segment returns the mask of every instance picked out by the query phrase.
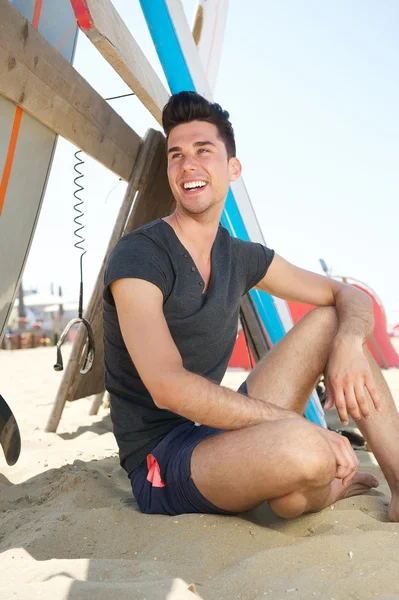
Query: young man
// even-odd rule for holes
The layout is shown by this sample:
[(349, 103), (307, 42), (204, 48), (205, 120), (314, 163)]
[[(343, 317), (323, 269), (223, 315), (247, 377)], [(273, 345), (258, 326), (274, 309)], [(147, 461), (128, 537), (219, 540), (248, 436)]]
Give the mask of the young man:
[[(352, 416), (373, 450), (393, 493), (388, 518), (399, 521), (399, 419), (389, 389), (364, 344), (373, 327), (372, 307), (368, 297), (355, 288), (293, 266), (265, 246), (232, 238), (219, 223), (230, 182), (240, 177), (241, 167), (235, 151), (234, 133), (227, 112), (191, 91), (173, 95), (163, 111), (163, 126), (167, 136), (168, 178), (177, 205), (174, 213), (124, 236), (113, 250), (106, 269), (104, 299), (104, 332), (106, 384), (111, 396), (111, 413), (122, 465), (128, 472), (136, 499), (143, 512), (174, 514), (189, 512), (234, 513), (248, 510), (267, 500), (273, 512), (283, 517), (294, 517), (306, 512), (318, 511), (344, 497), (365, 492), (379, 484), (374, 475), (356, 472), (358, 461), (346, 438), (310, 423), (302, 416), (307, 400), (320, 374), (325, 371), (328, 385), (328, 408), (336, 405), (343, 424)], [(220, 386), (235, 342), (240, 299), (252, 286), (282, 298), (318, 306), (295, 326), (254, 369), (237, 393)]]

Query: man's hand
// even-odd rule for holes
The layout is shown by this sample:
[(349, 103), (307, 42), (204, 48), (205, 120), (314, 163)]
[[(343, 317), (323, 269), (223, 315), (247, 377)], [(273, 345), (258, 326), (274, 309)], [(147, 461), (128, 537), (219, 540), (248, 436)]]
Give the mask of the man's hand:
[(345, 485), (352, 479), (356, 472), (359, 462), (359, 461), (347, 438), (330, 430), (320, 429), (321, 433), (328, 441), (336, 459), (336, 478), (342, 479), (342, 484)]
[(326, 382), (327, 388), (327, 401), (324, 408), (329, 411), (335, 403), (340, 419), (344, 425), (348, 425), (348, 413), (356, 420), (370, 417), (370, 407), (365, 392), (367, 388), (376, 410), (381, 411), (381, 402), (374, 382), (369, 364), (363, 352), (361, 339), (346, 339), (336, 340), (328, 362)]

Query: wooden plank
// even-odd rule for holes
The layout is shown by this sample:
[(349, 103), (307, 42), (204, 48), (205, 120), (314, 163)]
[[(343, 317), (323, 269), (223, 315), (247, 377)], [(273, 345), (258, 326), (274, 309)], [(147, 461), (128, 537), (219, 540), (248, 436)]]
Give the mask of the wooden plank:
[[(104, 391), (104, 370), (102, 330), (102, 300), (104, 273), (105, 265), (110, 252), (122, 235), (150, 221), (168, 214), (174, 209), (174, 200), (167, 180), (165, 142), (164, 136), (159, 132), (149, 130), (144, 141), (115, 226), (108, 247), (92, 296), (85, 314), (92, 326), (94, 334), (96, 347), (96, 357), (92, 370), (83, 377), (80, 373), (80, 360), (85, 344), (86, 334), (84, 329), (80, 328), (77, 333), (71, 355), (58, 391), (54, 407), (47, 424), (46, 431), (54, 432), (57, 428), (65, 402), (100, 393)], [(131, 211), (133, 201), (134, 205)]]
[(248, 344), (256, 362), (262, 359), (270, 349), (268, 343), (263, 325), (252, 301), (251, 296), (247, 293), (242, 298), (240, 302), (240, 318), (246, 340)]
[(98, 414), (98, 411), (101, 406), (103, 402), (104, 395), (104, 391), (102, 391), (94, 395), (89, 412), (90, 417)]
[(50, 129), (68, 140), (125, 180), (129, 180), (133, 165), (137, 156), (141, 141), (139, 137), (86, 81), (32, 26), (7, 0), (0, 0), (0, 94), (13, 101), (31, 115)]
[(170, 94), (165, 88), (110, 0), (70, 0), (79, 26), (99, 51), (146, 107), (159, 123), (161, 124), (162, 110), (168, 100)]

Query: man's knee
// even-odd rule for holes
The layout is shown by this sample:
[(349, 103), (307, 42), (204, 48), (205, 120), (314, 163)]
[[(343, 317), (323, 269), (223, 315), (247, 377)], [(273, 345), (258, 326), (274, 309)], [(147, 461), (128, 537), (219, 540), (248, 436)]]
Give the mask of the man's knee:
[(337, 311), (335, 306), (326, 306), (322, 307), (317, 307), (308, 313), (304, 318), (309, 317), (309, 320), (312, 320), (320, 326), (328, 327), (334, 329), (338, 329), (339, 321)]
[[(329, 347), (338, 331), (339, 323), (338, 315), (335, 307), (331, 306), (326, 307), (319, 307), (315, 308), (308, 313), (297, 324), (308, 328), (308, 339), (316, 341), (318, 339), (320, 343)], [(314, 347), (315, 351), (319, 352), (319, 344), (315, 344)]]
[(334, 455), (328, 443), (316, 429), (306, 432), (305, 443), (296, 449), (294, 460), (295, 460), (300, 480), (305, 487), (319, 487), (328, 485), (334, 479), (336, 471), (336, 463)]

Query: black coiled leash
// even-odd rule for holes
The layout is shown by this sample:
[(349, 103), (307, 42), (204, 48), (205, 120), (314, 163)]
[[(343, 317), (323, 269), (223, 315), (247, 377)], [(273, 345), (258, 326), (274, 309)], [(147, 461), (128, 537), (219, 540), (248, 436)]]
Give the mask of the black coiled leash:
[(86, 249), (80, 245), (86, 240), (78, 233), (85, 227), (79, 220), (84, 214), (79, 207), (83, 204), (83, 200), (78, 195), (84, 188), (77, 182), (84, 175), (76, 168), (85, 163), (78, 156), (81, 152), (79, 149), (74, 155), (78, 162), (74, 166), (74, 170), (78, 175), (73, 181), (78, 188), (73, 195), (78, 201), (74, 206), (74, 210), (79, 213), (74, 219), (75, 224), (79, 227), (74, 231), (74, 235), (80, 239), (73, 246), (81, 251), (80, 262), (80, 285), (79, 302), (78, 317), (73, 319), (67, 324), (60, 337), (57, 343), (57, 359), (54, 368), (57, 371), (63, 371), (63, 363), (61, 347), (64, 342), (67, 335), (72, 327), (77, 324), (83, 324), (87, 331), (87, 336), (84, 360), (80, 370), (80, 374), (85, 374), (91, 370), (95, 357), (95, 346), (93, 330), (89, 322), (83, 316), (83, 257), (86, 253)]

